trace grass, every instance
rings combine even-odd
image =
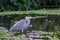
[[[46,10],[50,13],[60,13],[60,8],[56,9],[48,9]]]
[[[0,15],[6,15],[17,14],[47,14],[45,13],[52,14],[60,14],[60,8],[58,9],[45,9],[35,10],[23,11],[8,11],[0,12]]]
[[[36,10],[24,11],[8,11],[0,12],[0,14],[4,15],[2,14],[9,14],[7,15],[12,14],[33,14],[31,13],[37,14],[35,13],[39,14],[47,12],[47,11],[43,9],[41,10]]]

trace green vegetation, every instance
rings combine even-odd
[[[0,11],[22,11],[20,10],[24,11],[31,10],[36,10],[44,8],[59,8],[60,6],[60,0],[55,1],[57,0],[0,0]]]
[[[54,14],[52,15],[58,14],[59,16],[60,12],[60,8],[58,9],[45,9],[35,10],[23,11],[8,11],[0,12],[0,15],[10,15],[13,14],[11,15],[16,14],[47,14],[45,13],[50,14]]]
[[[51,40],[57,40],[58,39],[58,36],[54,32],[46,32],[46,31],[36,31],[36,30],[33,30],[33,32],[34,34],[33,35],[34,35],[34,37],[37,36],[37,33],[39,35],[37,38],[42,38],[42,39],[45,39],[47,38]],[[0,37],[1,39],[3,39],[3,40],[15,40],[15,39],[23,40],[23,39],[28,40],[30,38],[28,37],[24,34],[23,35],[16,35],[16,36],[12,36],[12,37],[8,36],[9,35],[10,35],[8,31],[8,35],[6,35],[7,34],[7,32],[5,33],[4,32],[0,32],[0,34],[1,36]],[[53,33],[53,34],[52,33]],[[1,34],[2,34],[2,35]],[[52,34],[52,35],[51,35]]]
[[[46,10],[50,13],[57,13],[55,14],[60,13],[60,8],[55,8],[57,9],[48,9]]]
[[[48,11],[44,9],[39,9],[41,10],[36,10],[24,11],[8,11],[0,12],[0,15],[8,15],[11,14],[9,15],[14,14],[42,14],[43,13],[44,14]]]

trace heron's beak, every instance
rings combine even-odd
[[[46,18],[48,16],[34,16],[36,17],[31,17],[31,19],[42,18]]]
[[[31,19],[37,19],[35,17],[31,17]]]

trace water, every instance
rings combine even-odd
[[[2,40],[1,38],[0,40]]]
[[[44,40],[42,39],[37,39],[29,38],[29,40]]]

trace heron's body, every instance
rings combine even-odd
[[[29,20],[23,19],[20,20],[10,28],[10,31],[16,30],[20,30],[25,29],[29,26],[30,22],[30,18]]]
[[[10,29],[10,31],[17,30],[21,30],[23,33],[23,30],[27,28],[28,26],[29,28],[30,20],[30,19],[39,18],[43,17],[44,18],[46,16],[43,16],[39,17],[41,16],[36,17],[26,16],[25,19],[22,19],[15,23]]]

